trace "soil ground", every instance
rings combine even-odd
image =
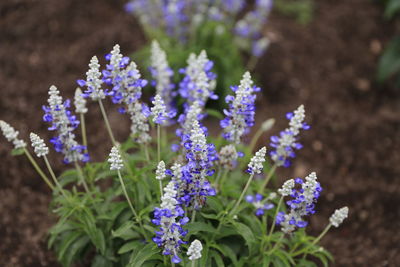
[[[299,152],[292,168],[280,171],[281,177],[303,176],[312,170],[317,172],[324,191],[318,206],[319,213],[311,218],[312,232],[317,235],[323,228],[334,209],[348,204],[351,216],[340,228],[332,230],[321,242],[335,257],[335,266],[400,266],[400,183],[399,179],[400,169],[400,91],[390,86],[382,86],[375,83],[376,64],[381,50],[396,29],[382,19],[381,6],[365,0],[318,0],[316,4],[316,13],[313,22],[307,27],[299,25],[291,19],[274,14],[267,29],[275,41],[256,67],[264,97],[259,100],[258,123],[273,116],[278,121],[273,133],[285,127],[284,114],[301,104],[305,105],[312,129],[302,135],[303,150]],[[145,44],[144,37],[134,19],[123,12],[124,1],[94,0],[7,0],[0,2],[0,118],[10,123],[19,130],[22,137],[27,138],[29,132],[33,131],[47,138],[51,137],[41,119],[41,105],[45,104],[48,87],[54,83],[66,97],[72,97],[75,89],[75,80],[84,76],[91,55],[101,56],[118,42],[126,54]],[[48,209],[51,194],[42,181],[37,178],[24,157],[10,157],[10,147],[2,137],[0,175],[0,257],[2,266],[58,266],[55,256],[46,246],[46,232],[54,221]],[[108,151],[108,137],[101,127],[99,114],[93,108],[87,125],[92,134],[89,143],[96,160],[102,160]],[[117,113],[110,113],[118,139],[124,139],[128,133]],[[60,171],[64,168],[60,163],[55,170]],[[261,141],[266,142],[267,135]]]

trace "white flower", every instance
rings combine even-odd
[[[248,172],[251,174],[260,174],[263,168],[263,162],[265,162],[266,148],[265,146],[258,151],[255,154],[255,156],[253,156],[249,164],[248,165]]]
[[[123,166],[123,162],[118,148],[114,146],[113,146],[109,155],[108,163],[109,161],[110,165],[111,163],[110,170],[121,170]]]
[[[261,128],[263,132],[269,131],[274,125],[275,123],[275,119],[271,118],[272,119],[268,119],[262,123]]]
[[[188,249],[187,254],[189,256],[189,260],[193,261],[202,257],[201,252],[203,248],[202,243],[198,240],[197,239],[193,241]]]
[[[299,132],[299,130],[303,128],[303,122],[305,118],[305,112],[304,105],[300,105],[293,113],[293,117],[290,120],[289,125],[289,129],[293,134],[295,137]]]
[[[292,193],[292,189],[293,189],[295,185],[295,181],[292,179],[288,180],[283,184],[283,185],[281,189],[278,189],[278,193],[282,195],[283,197],[288,196]]]
[[[130,105],[129,104],[128,111],[126,111],[130,114],[131,124],[131,133],[134,137],[137,142],[141,144],[145,144],[149,142],[151,139],[149,132],[150,129],[147,118],[143,113],[143,107],[141,103],[139,102],[135,102],[134,104]]]
[[[86,74],[87,77],[86,84],[89,90],[89,93],[92,100],[98,100],[106,98],[104,92],[101,88],[103,82],[102,81],[100,77],[101,77],[101,72],[99,71],[100,67],[98,60],[96,56],[93,56],[90,61],[89,65],[89,69]]]
[[[168,105],[172,102],[173,96],[171,90],[173,89],[173,85],[171,83],[171,77],[173,76],[173,72],[169,66],[168,63],[165,51],[161,49],[159,44],[157,41],[153,41],[151,47],[151,60],[152,76],[155,80],[156,94],[160,95],[165,103]]]
[[[153,122],[158,124],[162,125],[168,117],[168,115],[166,111],[166,107],[164,103],[164,102],[159,94],[157,94],[152,102],[153,106],[154,105],[151,109],[151,111],[153,118]]]
[[[221,149],[219,153],[219,162],[222,167],[229,170],[233,170],[236,165],[236,161],[238,157],[238,154],[234,145],[230,144],[223,147]]]
[[[78,113],[83,114],[87,113],[88,110],[86,106],[86,99],[82,96],[82,92],[80,88],[78,87],[75,92],[74,98],[75,112]]]
[[[166,170],[165,164],[164,161],[160,161],[157,167],[156,172],[156,179],[159,180],[163,180],[166,176],[165,172]]]
[[[335,212],[331,215],[330,219],[330,223],[335,227],[339,227],[339,226],[348,216],[348,214],[349,210],[347,206],[344,207],[340,209],[335,210]]]
[[[80,160],[85,161],[87,156],[88,155],[82,154],[83,148],[75,139],[75,135],[72,131],[78,126],[74,124],[79,122],[75,121],[73,125],[70,119],[73,118],[63,103],[63,100],[58,89],[53,85],[52,85],[49,90],[48,106],[46,111],[47,115],[51,116],[50,122],[52,123],[51,130],[57,130],[58,133],[57,140],[59,144],[55,147],[56,151],[64,154],[64,160],[66,163],[73,162]]]
[[[30,133],[30,138],[32,145],[32,146],[34,149],[35,154],[39,157],[40,157],[44,156],[48,154],[49,150],[45,143],[44,144],[44,140],[34,133]]]
[[[303,194],[305,202],[308,204],[314,203],[313,202],[315,197],[315,193],[319,184],[317,181],[317,177],[315,172],[310,173],[305,179],[305,181],[302,185],[302,189],[304,190]]]
[[[17,149],[26,147],[26,143],[22,140],[18,139],[18,136],[19,132],[17,131],[7,123],[2,120],[0,120],[0,127],[4,136],[8,141],[13,143],[15,149]]]
[[[183,122],[181,123],[184,135],[185,134],[189,134],[192,128],[194,121],[198,121],[199,119],[199,117],[202,111],[201,105],[200,105],[199,101],[194,101],[189,107]]]
[[[246,72],[243,76],[241,81],[235,92],[235,97],[231,96],[226,97],[228,103],[229,100],[229,110],[225,111],[229,114],[227,119],[223,120],[224,124],[224,133],[226,139],[235,143],[239,144],[241,140],[241,137],[249,132],[250,128],[254,123],[254,118],[255,114],[254,107],[254,103],[256,96],[254,93],[254,88],[250,73]]]

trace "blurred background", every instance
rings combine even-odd
[[[347,205],[351,208],[349,218],[340,228],[332,230],[321,242],[335,257],[334,266],[400,266],[400,179],[400,89],[391,71],[379,75],[378,66],[400,68],[395,56],[400,54],[400,47],[393,48],[383,63],[380,59],[386,48],[392,44],[395,36],[400,33],[400,26],[394,15],[388,14],[384,1],[360,0],[327,0],[303,1],[296,9],[278,0],[266,27],[272,43],[254,69],[263,94],[258,99],[257,123],[272,117],[278,121],[272,131],[261,138],[259,146],[268,144],[270,135],[286,127],[285,113],[304,103],[311,129],[302,135],[303,147],[291,168],[278,171],[280,179],[305,175],[312,171],[317,172],[324,191],[317,207],[318,213],[311,218],[310,232],[317,235],[323,228],[334,209]],[[128,54],[141,48],[147,41],[135,17],[124,12],[124,0],[1,0],[0,8],[0,117],[18,129],[21,137],[27,140],[29,132],[33,131],[48,139],[50,135],[42,121],[42,105],[46,103],[48,87],[54,83],[65,97],[73,98],[77,78],[85,77],[88,62],[94,54],[101,58],[116,43],[120,43],[123,53]],[[46,234],[54,220],[49,213],[50,191],[34,172],[26,158],[10,156],[11,145],[1,138],[0,155],[0,257],[2,266],[58,266],[56,259],[47,247]],[[88,116],[89,146],[94,160],[104,160],[110,145],[97,111],[92,109]],[[129,129],[117,112],[110,110],[110,118],[118,140],[128,137]],[[58,172],[66,168],[60,164],[55,168]],[[384,75],[386,82],[378,82]],[[387,1],[395,5],[400,1]]]

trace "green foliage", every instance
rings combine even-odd
[[[68,187],[72,190],[65,190],[67,198],[55,192],[52,204],[52,209],[59,219],[50,231],[48,245],[55,250],[58,260],[65,266],[70,266],[74,263],[91,262],[91,266],[170,266],[170,258],[162,255],[161,251],[151,240],[156,228],[151,222],[153,208],[160,205],[159,188],[154,176],[156,150],[154,145],[149,147],[153,163],[146,162],[141,150],[134,149],[128,144],[132,141],[128,141],[120,147],[131,151],[128,162],[133,176],[127,170],[123,175],[129,195],[138,213],[137,220],[133,215],[125,199],[116,172],[108,170],[107,162],[95,163],[87,163],[83,170],[90,186],[90,194],[81,192],[76,187],[78,173],[74,170],[67,170],[58,178],[64,187]],[[252,205],[244,201],[240,205],[236,216],[229,215],[248,177],[241,166],[229,173],[225,181],[215,185],[218,191],[217,196],[209,197],[206,206],[198,212],[195,221],[189,223],[184,227],[188,232],[185,240],[189,242],[198,238],[203,244],[202,258],[198,260],[198,266],[317,266],[318,262],[326,267],[332,258],[328,252],[313,242],[315,238],[307,235],[304,230],[299,230],[292,236],[285,236],[278,230],[269,235],[276,209],[269,210],[262,218],[256,216]],[[176,158],[170,156],[169,148],[165,145],[161,155],[169,167]],[[223,138],[210,138],[210,142],[217,144],[218,148],[226,144]],[[248,194],[255,193],[262,181],[255,181],[251,186]],[[179,266],[185,266],[190,263],[185,258]],[[247,147],[243,147],[243,152],[250,153]],[[264,195],[269,195],[273,191],[267,190]],[[275,206],[279,200],[271,199]],[[216,175],[210,181],[215,184]],[[265,172],[270,168],[265,163]],[[217,171],[223,172],[222,168]]]
[[[298,23],[305,25],[309,24],[312,20],[313,19],[314,5],[314,0],[277,0],[274,2],[276,10],[284,15],[288,16],[293,17],[297,20]]]
[[[384,12],[384,16],[388,19],[390,19],[394,18],[394,16],[400,13],[400,1],[396,0],[390,0],[386,1],[386,7]]]
[[[400,36],[395,36],[389,43],[384,50],[379,61],[378,66],[377,80],[381,83],[390,79],[394,79],[397,87],[400,87]],[[400,12],[400,1],[394,0],[385,1],[386,7],[384,11],[384,17],[387,19],[396,19],[396,17]]]

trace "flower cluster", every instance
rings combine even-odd
[[[201,252],[203,248],[203,247],[200,241],[196,239],[191,244],[188,249],[187,254],[189,256],[189,260],[193,261],[197,259],[201,258]]]
[[[335,210],[335,212],[331,215],[330,220],[329,218],[331,224],[335,227],[339,227],[340,224],[348,217],[348,213],[349,211],[348,207],[343,207],[343,208]]]
[[[2,120],[0,120],[0,127],[3,134],[8,141],[13,143],[15,149],[24,148],[26,147],[26,143],[22,140],[17,138],[19,137],[18,136],[19,132],[17,131],[7,123]]]
[[[254,125],[255,107],[255,102],[256,96],[253,92],[257,92],[261,89],[253,85],[253,81],[251,79],[250,73],[246,72],[243,76],[239,86],[234,86],[231,88],[235,95],[236,96],[228,95],[225,102],[229,104],[229,109],[223,111],[227,117],[220,122],[221,127],[224,129],[223,137],[228,140],[237,144],[239,144],[243,135],[247,134],[250,130],[250,128]]]
[[[157,164],[156,175],[156,179],[159,180],[163,180],[166,176],[166,167],[164,161],[160,161],[158,165]]]
[[[78,87],[75,92],[74,99],[75,112],[80,114],[84,114],[88,112],[88,110],[86,106],[86,102],[87,102],[80,88]]]
[[[30,133],[30,138],[32,146],[34,149],[35,154],[39,157],[42,157],[48,154],[49,153],[49,149],[48,148],[44,142],[44,140],[34,133]]]
[[[174,90],[175,86],[171,80],[174,74],[173,70],[169,67],[165,51],[161,49],[160,45],[157,41],[153,41],[151,47],[151,63],[150,72],[153,79],[152,84],[156,89],[156,94],[161,96],[162,99],[167,107],[167,111],[171,111],[175,109],[174,102],[174,97],[178,94]]]
[[[181,238],[185,236],[187,232],[181,227],[189,221],[188,217],[184,217],[184,212],[178,203],[177,197],[177,193],[174,182],[170,181],[164,189],[164,194],[161,198],[161,204],[159,208],[155,208],[153,223],[160,226],[159,231],[156,231],[156,236],[152,239],[158,246],[163,248],[163,255],[172,255],[171,259],[173,263],[179,263],[181,260],[178,255],[181,245],[185,243]]]
[[[267,38],[263,35],[262,31],[272,8],[272,0],[257,0],[254,5],[250,5],[241,0],[227,0],[217,1],[195,0],[176,0],[162,1],[132,0],[125,5],[126,11],[135,15],[146,30],[156,29],[165,32],[170,36],[182,43],[186,43],[191,36],[200,26],[208,21],[219,22],[224,29],[230,31],[236,35],[237,39],[237,43],[257,57],[261,56],[267,47],[269,42]],[[242,19],[236,21],[239,16]]]
[[[107,64],[105,69],[100,73],[100,66],[96,57],[94,56],[89,65],[90,69],[87,73],[87,81],[79,80],[77,81],[80,86],[85,86],[88,88],[83,95],[89,97],[93,100],[99,100],[104,99],[106,95],[111,97],[113,103],[123,105],[118,109],[122,113],[127,113],[131,120],[131,133],[135,138],[138,143],[148,143],[151,138],[149,134],[150,129],[147,118],[150,112],[147,106],[139,101],[142,94],[142,88],[147,85],[147,80],[141,79],[141,75],[135,62],[131,61],[128,57],[124,57],[120,52],[120,47],[117,43],[110,53],[106,55]],[[103,84],[111,88],[105,90],[101,89]]]
[[[220,152],[218,154],[219,163],[222,168],[229,170],[233,170],[236,166],[238,157],[242,157],[244,153],[238,152],[237,153],[235,146],[231,144],[225,146],[221,148]]]
[[[89,69],[86,74],[87,77],[86,80],[78,80],[77,82],[81,87],[86,86],[87,90],[83,93],[85,97],[90,97],[91,99],[95,101],[100,100],[105,98],[105,94],[103,89],[101,88],[102,86],[100,67],[98,60],[96,56],[93,56],[90,61],[89,65]]]
[[[255,212],[256,216],[260,216],[264,215],[265,211],[274,208],[275,205],[266,201],[275,198],[276,193],[272,193],[269,197],[264,199],[262,195],[260,194],[256,194],[255,196],[251,195],[247,195],[246,197],[246,201],[249,203],[252,203],[256,210]]]
[[[204,205],[207,196],[215,195],[215,191],[211,186],[206,177],[213,175],[214,171],[212,168],[213,164],[212,162],[217,159],[216,155],[215,146],[212,144],[207,144],[204,132],[200,126],[198,121],[194,121],[190,135],[183,135],[183,141],[186,152],[187,164],[182,167],[182,177],[183,183],[181,183],[181,188],[179,188],[179,199],[182,204],[193,209],[199,209]]]
[[[297,142],[298,138],[297,137],[301,129],[307,130],[311,127],[306,123],[304,121],[305,117],[305,113],[304,106],[300,105],[294,112],[287,113],[286,116],[289,121],[289,128],[285,129],[286,130],[280,132],[280,136],[271,136],[271,145],[274,149],[270,153],[272,159],[277,166],[289,167],[291,164],[290,158],[294,158],[296,154],[295,155],[295,150],[298,150],[302,148],[301,144]]]
[[[185,74],[185,76],[179,85],[179,92],[182,97],[186,99],[186,100],[189,105],[197,101],[204,107],[209,98],[217,100],[218,96],[214,94],[213,90],[215,89],[216,84],[215,80],[216,76],[211,70],[213,67],[213,62],[209,60],[205,51],[203,50],[197,57],[194,53],[190,55],[187,61],[188,66],[184,69],[181,69],[181,73]]]
[[[154,106],[151,109],[151,114],[153,118],[153,122],[160,125],[165,124],[166,121],[169,117],[169,119],[173,118],[176,114],[176,112],[174,111],[167,112],[167,110],[166,106],[164,102],[159,94],[157,94],[152,102]]]
[[[113,146],[109,155],[109,157],[108,162],[109,162],[111,166],[110,165],[110,170],[121,170],[123,167],[123,163],[119,150],[116,146]]]
[[[55,150],[64,154],[64,162],[69,163],[79,161],[85,162],[89,160],[89,155],[83,151],[87,148],[79,144],[75,139],[75,134],[72,132],[79,126],[79,122],[74,114],[69,110],[71,101],[67,100],[64,102],[58,90],[55,86],[50,86],[49,93],[48,106],[42,106],[45,113],[43,117],[43,121],[51,123],[51,125],[48,129],[52,131],[55,131],[59,134],[49,141],[54,145]]]
[[[305,178],[305,182],[302,178],[297,178],[293,180],[288,180],[291,182],[286,182],[282,188],[278,191],[283,197],[289,195],[292,199],[287,201],[286,203],[289,207],[289,211],[286,215],[284,212],[279,212],[276,218],[276,223],[282,226],[282,231],[285,233],[290,233],[294,231],[297,227],[302,228],[306,227],[308,223],[304,220],[304,216],[307,216],[315,213],[315,204],[319,197],[322,190],[321,185],[317,181],[317,175],[313,172]],[[295,184],[301,185],[299,189],[295,189]]]
[[[247,172],[253,175],[255,174],[259,174],[262,172],[263,168],[263,162],[265,162],[266,148],[265,146],[255,153],[255,154],[251,159],[250,164],[249,162]]]

